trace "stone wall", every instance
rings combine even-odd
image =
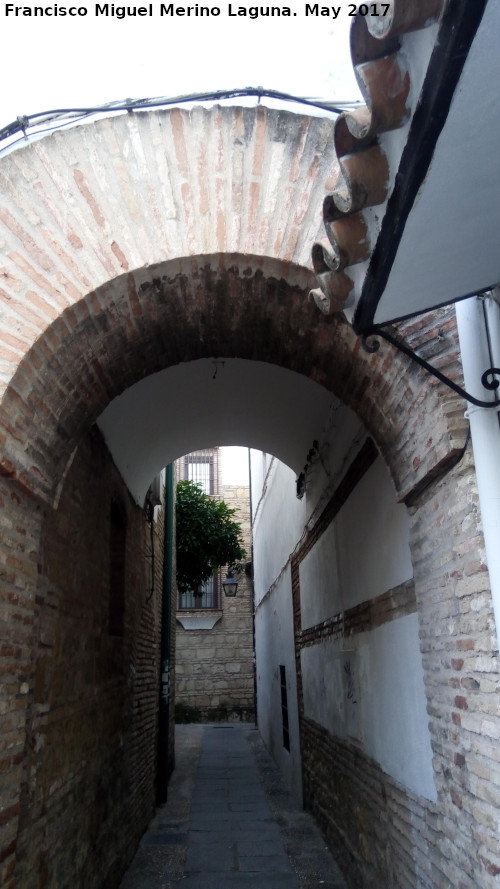
[[[162,556],[162,520],[154,525],[155,576],[152,584],[150,537],[145,512],[134,505],[111,461],[99,432],[94,428],[79,447],[63,489],[57,510],[46,508],[42,518],[36,585],[25,594],[14,586],[9,598],[12,606],[17,597],[17,617],[3,613],[4,655],[10,650],[9,682],[16,685],[17,694],[10,697],[24,706],[12,727],[10,755],[22,768],[21,798],[12,803],[18,816],[18,837],[9,838],[2,886],[29,889],[62,889],[67,886],[94,889],[114,889],[150,819],[155,804]],[[19,547],[29,548],[30,516],[17,530]],[[27,633],[33,650],[30,671],[24,666],[23,639]],[[30,595],[30,610],[24,610],[21,599]]]
[[[233,720],[252,721],[255,715],[254,698],[253,627],[253,587],[251,578],[244,573],[239,576],[237,595],[233,598],[227,598],[220,592],[219,607],[213,610],[203,609],[177,613],[176,660],[176,720],[180,722],[229,721]],[[229,506],[238,510],[234,518],[241,523],[245,547],[250,559],[250,519],[248,487],[222,486],[220,496]],[[198,628],[201,622],[207,628]]]

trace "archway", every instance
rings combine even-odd
[[[0,420],[4,433],[2,475],[18,480],[25,488],[48,502],[57,502],[60,486],[80,437],[116,396],[148,375],[189,360],[235,358],[275,364],[301,374],[322,385],[353,408],[378,441],[391,470],[400,496],[405,498],[437,466],[454,456],[446,414],[438,410],[431,440],[421,422],[423,415],[419,385],[398,386],[403,375],[418,379],[405,358],[387,349],[387,360],[364,353],[358,340],[340,316],[321,317],[307,296],[312,277],[309,270],[269,258],[219,255],[170,262],[118,278],[95,290],[63,312],[40,334],[14,371],[4,393],[0,408]],[[409,457],[416,447],[421,455],[417,466]],[[438,400],[440,394],[433,388],[427,397]],[[408,434],[408,417],[412,418],[412,441]],[[408,453],[408,464],[401,459],[402,449]],[[376,398],[382,390],[387,404]],[[387,387],[392,387],[391,397],[387,398]]]
[[[390,469],[399,500],[409,500],[457,457],[458,445],[450,433],[450,415],[437,387],[422,390],[420,372],[409,369],[407,360],[389,349],[369,356],[340,316],[321,317],[307,295],[314,282],[307,251],[321,226],[319,207],[336,164],[330,143],[331,123],[258,109],[155,113],[105,121],[57,135],[10,156],[1,171],[9,202],[1,214],[6,257],[3,279],[7,309],[1,333],[6,350],[0,411],[5,620],[10,632],[2,652],[11,675],[22,678],[20,692],[8,691],[11,745],[4,853],[7,879],[39,879],[27,854],[30,847],[49,887],[57,878],[57,869],[85,854],[75,839],[85,833],[88,848],[105,822],[111,836],[110,809],[133,803],[144,818],[150,804],[147,756],[140,757],[141,719],[136,674],[146,636],[153,638],[158,616],[136,564],[128,579],[129,625],[137,628],[123,646],[106,609],[108,541],[113,536],[113,565],[123,559],[123,528],[131,529],[131,552],[141,548],[143,480],[130,497],[94,425],[114,401],[151,376],[174,373],[199,363],[217,373],[215,386],[236,363],[262,371],[254,412],[263,428],[255,442],[277,452],[276,417],[260,413],[266,390],[281,372],[296,377],[297,422],[303,425],[286,458],[298,472],[304,440],[321,435],[325,408],[339,401],[351,408],[376,442]],[[104,761],[94,757],[91,781],[80,753],[86,741],[94,751],[96,725],[110,743]],[[83,814],[55,840],[51,833],[70,803]],[[123,832],[125,846],[138,837],[132,818]],[[304,405],[308,386],[321,387],[321,395]],[[127,779],[139,759],[141,764],[130,796]],[[143,689],[156,667],[142,663]],[[45,850],[54,850],[50,866],[40,864]],[[292,410],[281,431],[289,438]],[[147,723],[157,706],[149,700]],[[151,470],[163,461],[153,453]],[[90,632],[76,634],[78,623]]]

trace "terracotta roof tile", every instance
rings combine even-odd
[[[401,127],[408,122],[410,115],[408,100],[411,84],[411,75],[405,55],[401,52],[400,35],[425,28],[439,19],[447,0],[391,0],[386,16],[381,12],[388,5],[379,3],[380,16],[356,16],[351,31],[351,56],[354,69],[365,104],[340,115],[335,124],[333,141],[341,170],[334,189],[324,200],[323,217],[327,239],[313,245],[312,259],[319,286],[310,294],[324,313],[340,312],[353,295],[354,280],[345,270],[370,258],[371,249],[367,223],[363,210],[383,204],[387,198],[390,176],[388,161],[379,141],[379,136]]]

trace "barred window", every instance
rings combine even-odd
[[[199,484],[205,494],[217,496],[220,492],[219,447],[195,451],[179,459],[178,464],[178,476],[181,481],[189,480]],[[220,571],[216,571],[210,579],[202,585],[202,596],[195,596],[194,591],[179,594],[178,610],[207,609],[218,609],[220,599]]]
[[[190,480],[200,485],[205,494],[212,495],[219,493],[219,448],[211,448],[193,452],[185,456],[179,460],[179,478],[182,480]]]
[[[195,596],[194,592],[180,593],[178,606],[179,610],[188,610],[204,608],[209,609],[217,609],[219,605],[220,577],[220,572],[216,571],[202,586],[202,596]]]

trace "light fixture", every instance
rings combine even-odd
[[[238,585],[238,580],[234,577],[233,570],[231,566],[229,566],[227,572],[226,577],[222,584],[224,591],[226,597],[232,597],[236,596],[237,589]]]

